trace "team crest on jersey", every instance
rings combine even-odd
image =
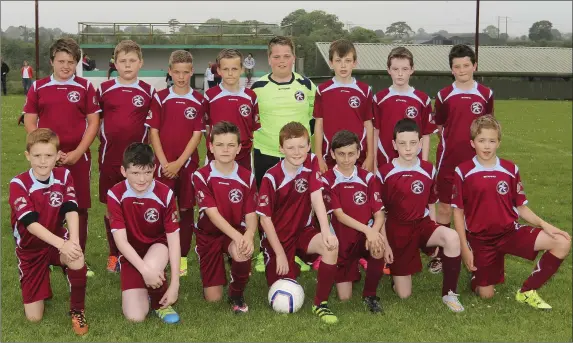
[[[295,181],[295,187],[296,191],[300,193],[304,193],[308,188],[308,183],[306,179],[298,179],[296,180]]]
[[[201,204],[205,197],[203,192],[199,190],[196,195],[196,197],[197,203]]]
[[[70,102],[75,103],[79,102],[80,100],[80,93],[77,91],[72,91],[68,93],[67,97]]]
[[[471,104],[471,108],[470,108],[472,113],[476,115],[478,115],[482,113],[483,111],[483,106],[482,104],[478,102],[475,102]]]
[[[232,189],[229,193],[229,200],[233,203],[238,203],[242,201],[243,196],[242,192],[238,189],[234,188],[236,189]]]
[[[419,180],[414,180],[411,185],[411,189],[414,194],[421,194],[424,190],[424,184]]]
[[[353,108],[357,108],[359,107],[361,103],[359,97],[355,96],[351,96],[348,101],[350,107]]]
[[[409,106],[406,110],[406,117],[410,118],[411,119],[415,118],[418,115],[418,111],[416,107],[414,106]]]
[[[298,90],[300,91],[296,91],[294,95],[295,99],[297,102],[301,102],[305,100],[305,95],[302,91]]]
[[[518,182],[517,187],[517,193],[521,195],[525,195],[525,193],[522,182]]]
[[[149,223],[154,223],[158,221],[159,217],[159,213],[157,209],[153,208],[148,208],[144,214],[144,219]]]
[[[239,109],[240,115],[244,117],[248,117],[251,113],[251,107],[248,105],[246,104],[242,104]]]
[[[63,197],[62,193],[55,191],[54,191],[50,193],[49,198],[49,202],[50,206],[54,207],[58,207],[62,205],[63,201]]]
[[[509,189],[508,183],[507,182],[502,180],[498,182],[496,188],[497,188],[497,192],[501,195],[505,195],[508,193]]]
[[[374,198],[375,202],[382,202],[382,198],[381,197],[380,192],[374,192]]]
[[[132,99],[132,104],[137,107],[142,107],[144,104],[144,100],[143,96],[139,95],[135,95]]]
[[[362,191],[356,191],[353,196],[353,200],[356,205],[362,205],[366,203],[366,198],[367,200],[366,194]]]
[[[14,202],[14,206],[16,209],[16,211],[19,211],[27,205],[27,202],[25,198],[23,197],[18,197]]]
[[[267,206],[269,203],[269,199],[267,195],[262,195],[259,199],[258,205],[262,207]]]
[[[188,119],[193,119],[195,118],[197,114],[197,110],[193,107],[187,107],[184,112],[184,116]]]

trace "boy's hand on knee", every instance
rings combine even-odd
[[[338,246],[338,240],[336,236],[329,232],[325,234],[325,233],[322,234],[323,242],[329,251],[335,250]]]
[[[568,240],[572,240],[571,239],[570,235],[566,232],[557,228],[550,224],[544,221],[541,223],[541,227],[545,233],[551,237],[551,238],[556,240],[558,235],[562,236]]]

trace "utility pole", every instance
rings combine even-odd
[[[478,61],[479,40],[479,0],[476,0],[476,19],[475,38],[475,47],[476,67],[476,71],[477,71],[479,66]]]
[[[498,16],[498,23],[497,27],[498,31],[498,42],[500,39],[500,32],[501,34],[500,25],[500,21],[502,17],[505,21],[505,33],[508,38],[507,29],[508,21],[509,17],[505,16]]]

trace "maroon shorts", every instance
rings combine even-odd
[[[440,225],[436,223],[427,216],[423,219],[409,222],[400,221],[388,218],[385,225],[388,242],[392,250],[393,256],[393,262],[390,266],[390,271],[393,276],[408,276],[422,271],[422,265],[420,255],[420,249],[426,247],[428,241],[434,232]]]
[[[441,168],[438,172],[436,179],[436,189],[438,196],[439,202],[446,204],[451,204],[453,184],[454,184],[454,175],[455,171],[453,170]]]
[[[20,284],[22,293],[23,303],[27,304],[53,297],[50,282],[50,274],[49,265],[58,266],[62,266],[59,251],[54,247],[50,246],[46,248],[38,250],[29,250],[16,248],[16,254],[18,261],[18,267],[20,275]],[[55,235],[62,238],[67,238],[68,234],[67,230],[63,228]]]
[[[179,209],[191,209],[195,206],[194,188],[192,182],[192,175],[197,169],[197,163],[189,161],[180,169],[178,177],[174,179],[170,179],[162,175],[162,169],[161,165],[157,164],[156,165],[155,179],[167,185],[174,193],[177,198]]]
[[[269,287],[276,281],[279,279],[286,278],[296,279],[300,273],[300,267],[295,261],[295,256],[297,256],[306,262],[314,262],[318,256],[317,254],[307,254],[308,247],[312,239],[318,234],[320,234],[320,230],[312,226],[310,226],[305,228],[293,238],[286,242],[280,242],[285,252],[289,266],[289,272],[285,275],[279,276],[276,272],[276,256],[270,245],[265,234],[261,241],[261,246],[263,253],[266,267],[265,270],[267,282]]]
[[[235,160],[238,164],[244,168],[245,168],[250,171],[252,171],[252,159],[251,154],[249,148],[249,154],[245,153],[242,158],[238,158],[238,155]],[[207,163],[209,163],[214,160],[214,157],[210,151],[207,151]]]
[[[223,286],[227,284],[225,264],[225,255],[229,255],[229,245],[233,242],[231,238],[224,234],[218,235],[207,235],[198,230],[195,231],[196,241],[196,246],[195,251],[197,254],[203,288],[218,286]]]
[[[360,281],[361,277],[359,266],[359,260],[362,258],[368,258],[370,254],[365,248],[366,238],[365,234],[360,234],[356,240],[352,241],[341,239],[339,241],[339,250],[337,263],[338,267],[336,278],[336,283]]]
[[[75,164],[70,166],[66,165],[62,166],[69,170],[73,179],[75,189],[78,203],[78,207],[81,209],[87,209],[91,207],[91,194],[90,190],[91,184],[91,159],[90,155],[86,153],[87,154],[82,155]]]
[[[131,289],[147,289],[144,279],[140,272],[122,255],[118,256],[118,260],[120,267],[120,276],[121,288],[122,292]],[[139,256],[143,259],[151,245],[145,250],[139,251]],[[158,244],[163,244],[167,246],[166,242],[161,242]]]
[[[474,266],[478,269],[472,274],[471,286],[473,291],[478,286],[483,287],[498,284],[504,282],[504,256],[508,254],[524,258],[530,260],[534,260],[539,253],[533,249],[537,238],[542,229],[524,225],[518,225],[516,230],[510,231],[504,235],[494,240],[485,241],[477,238],[470,233],[467,236],[468,245],[473,252],[474,260]]]
[[[107,193],[109,189],[110,189],[118,183],[124,181],[125,179],[121,172],[121,166],[113,166],[105,163],[103,164],[99,164],[99,199],[102,204],[107,204]]]

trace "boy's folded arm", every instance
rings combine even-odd
[[[216,207],[206,208],[205,212],[213,224],[226,235],[232,239],[232,240],[236,241],[240,240],[242,236],[241,233],[228,223],[228,221],[221,215]]]

